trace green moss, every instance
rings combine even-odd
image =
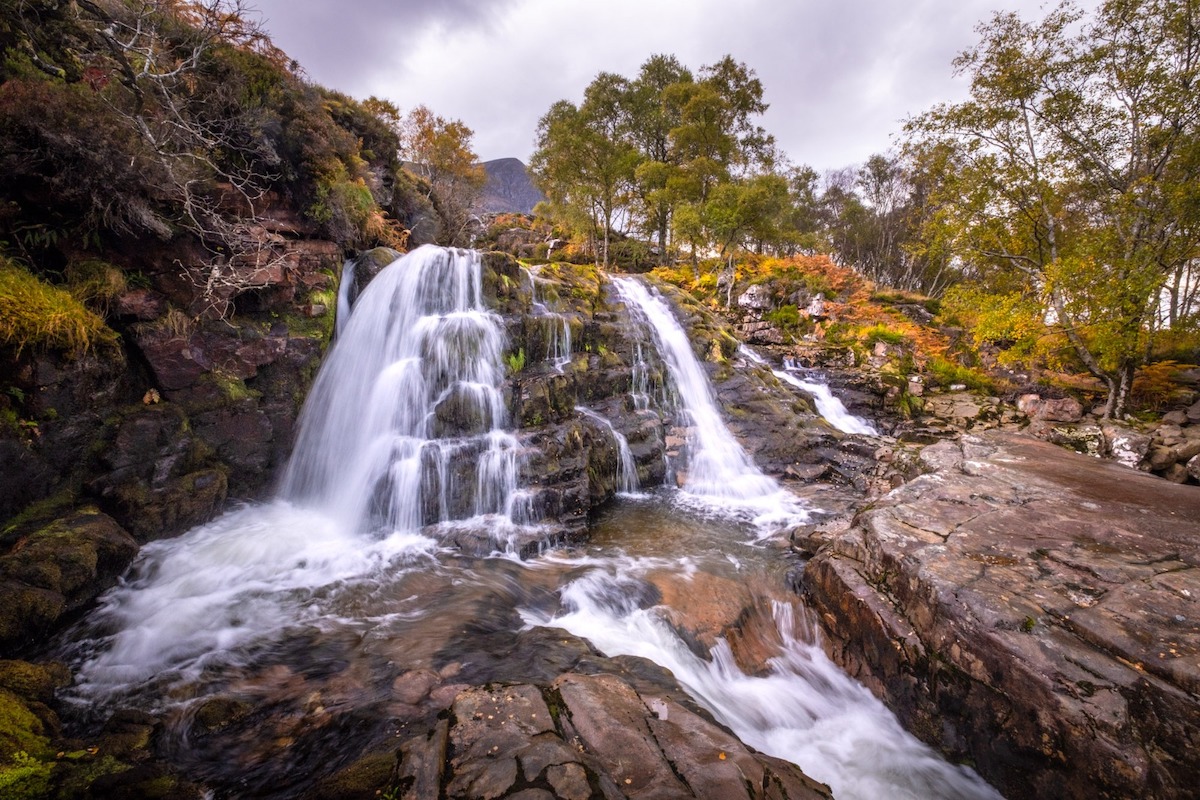
[[[69,292],[44,282],[5,258],[0,257],[0,343],[21,351],[26,348],[53,350],[81,353],[95,347],[116,345],[117,336],[98,315],[87,308]]]
[[[0,763],[13,763],[19,752],[38,759],[49,754],[50,746],[43,723],[16,695],[6,689],[0,689]]]
[[[944,358],[934,356],[926,365],[926,371],[937,385],[945,387],[955,384],[962,384],[972,391],[989,392],[994,391],[994,381],[980,370],[963,366]]]
[[[215,369],[210,374],[210,378],[221,391],[224,396],[231,401],[251,400],[261,398],[262,393],[247,387],[244,381]]]
[[[55,765],[41,760],[19,750],[11,756],[8,764],[0,767],[0,796],[12,800],[30,800],[50,797],[50,778]]]

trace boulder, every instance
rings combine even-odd
[[[1190,406],[1186,411],[1187,421],[1192,424],[1200,423],[1200,401],[1197,401]]]
[[[1180,426],[1186,425],[1189,421],[1186,409],[1176,409],[1164,414],[1161,420],[1162,424],[1166,424]]]
[[[1106,421],[1100,425],[1105,442],[1105,451],[1117,462],[1125,466],[1136,469],[1145,457],[1151,445],[1151,437],[1123,424],[1110,421]]]
[[[137,553],[138,544],[115,520],[91,506],[85,506],[51,522],[9,535],[13,540],[0,558],[0,646],[13,646],[31,641],[53,629],[62,616],[86,607],[102,592],[113,585]]]
[[[1064,422],[1071,423],[1080,421],[1083,416],[1083,409],[1080,403],[1073,398],[1045,399],[1035,394],[1027,394],[1019,397],[1017,403],[1018,409],[1032,420],[1043,420],[1053,422]]]
[[[893,707],[907,727],[956,758],[970,759],[984,777],[1009,797],[1192,797],[1200,777],[1194,738],[1200,726],[1200,550],[1195,521],[1200,518],[1200,493],[1108,462],[1086,458],[1029,438],[992,432],[938,445],[945,457],[924,459],[935,470],[891,492],[858,517],[855,526],[821,550],[805,569],[806,594],[829,634],[826,643],[834,659]]]
[[[736,302],[740,308],[760,313],[770,309],[772,305],[768,286],[760,284],[756,284],[748,287],[742,294],[737,297]]]

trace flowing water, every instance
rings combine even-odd
[[[76,667],[79,726],[129,705],[162,715],[166,753],[189,775],[220,788],[223,796],[289,797],[309,786],[315,770],[354,756],[364,742],[386,743],[401,733],[395,721],[411,711],[392,687],[419,670],[446,682],[528,680],[529,660],[512,653],[521,631],[566,628],[609,655],[634,654],[668,667],[691,695],[752,746],[798,764],[842,798],[997,798],[972,772],[947,764],[905,732],[883,706],[824,657],[816,631],[786,579],[788,565],[777,549],[763,544],[765,517],[794,521],[806,507],[755,468],[721,420],[702,372],[666,303],[633,279],[618,279],[617,288],[650,327],[689,429],[687,480],[681,489],[661,489],[616,501],[598,518],[586,547],[553,550],[523,561],[506,552],[500,535],[492,557],[472,557],[446,544],[462,526],[501,530],[534,522],[513,518],[522,493],[513,467],[518,455],[500,400],[502,336],[497,318],[481,306],[478,258],[470,253],[422,248],[381,272],[359,297],[306,405],[300,439],[277,501],[239,508],[182,536],[146,546],[130,574],[67,638],[64,653]],[[744,607],[759,610],[736,637],[727,632]],[[213,705],[226,713],[212,722]]]
[[[817,407],[817,412],[833,427],[845,433],[878,436],[879,432],[871,422],[850,413],[843,403],[834,395],[828,385],[818,380],[815,373],[796,366],[794,360],[785,357],[783,370],[774,370],[763,357],[748,347],[742,346],[738,351],[748,360],[757,365],[771,369],[773,375],[783,382],[799,389],[812,397]]]

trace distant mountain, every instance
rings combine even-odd
[[[487,182],[477,206],[477,210],[484,213],[531,213],[535,204],[545,199],[541,192],[534,187],[525,164],[517,158],[503,158],[484,162],[483,166],[487,173]]]

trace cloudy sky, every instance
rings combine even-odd
[[[538,119],[557,99],[581,100],[584,88],[600,70],[632,77],[649,55],[666,52],[695,70],[728,54],[751,67],[762,81],[770,108],[762,122],[793,161],[826,170],[858,163],[890,146],[904,119],[942,100],[957,100],[965,94],[965,82],[952,76],[951,59],[976,40],[973,27],[997,9],[1016,10],[1031,18],[1040,15],[1040,0],[565,0],[251,0],[277,45],[301,63],[312,80],[359,98],[375,95],[392,100],[404,111],[423,103],[442,116],[461,119],[475,131],[474,148],[483,160],[512,156],[528,161]]]

